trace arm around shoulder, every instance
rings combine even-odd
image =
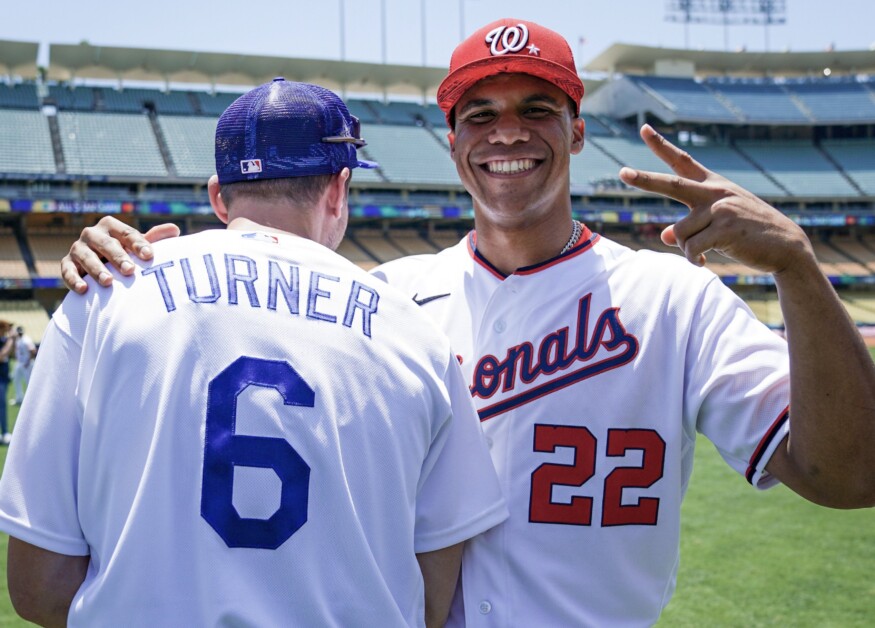
[[[24,619],[42,626],[66,626],[71,601],[84,580],[89,562],[89,556],[74,556],[55,553],[30,544],[14,537],[10,537],[8,547],[7,573],[9,594],[15,611]]]

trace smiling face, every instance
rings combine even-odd
[[[570,220],[570,157],[583,148],[584,121],[574,116],[568,96],[552,83],[526,74],[501,74],[480,81],[465,93],[455,107],[455,126],[449,137],[453,158],[464,186],[473,197],[478,231],[492,226],[503,229],[526,229],[541,224]]]

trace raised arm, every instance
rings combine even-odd
[[[622,169],[619,176],[627,184],[672,198],[688,206],[691,212],[662,233],[664,243],[680,246],[688,260],[701,266],[707,251],[712,249],[756,269],[773,274],[783,314],[789,348],[791,387],[790,419],[791,432],[772,457],[766,469],[800,495],[813,502],[841,509],[875,506],[875,391],[875,367],[863,340],[819,265],[807,236],[793,221],[748,191],[704,167],[645,124],[640,135],[651,150],[674,170],[674,175]]]
[[[70,251],[61,261],[61,275],[66,287],[80,294],[87,290],[87,285],[81,278],[86,274],[91,275],[102,287],[112,284],[112,277],[107,268],[106,263],[112,264],[124,275],[129,275],[135,270],[128,254],[132,253],[144,260],[152,259],[150,243],[166,238],[179,236],[180,232],[178,227],[171,223],[157,225],[144,234],[111,216],[105,216],[94,226],[84,228],[79,239],[72,244]]]

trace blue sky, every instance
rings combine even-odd
[[[146,2],[126,2],[118,0],[39,0],[7,3],[0,25],[0,39],[54,43],[77,43],[85,39],[95,45],[121,46],[333,59],[341,59],[341,22],[344,26],[344,58],[354,61],[379,62],[418,65],[445,66],[462,32],[468,33],[500,16],[530,19],[560,32],[571,42],[580,66],[617,42],[672,47],[685,47],[685,27],[665,20],[667,0],[320,0],[305,2],[294,0],[214,0],[210,2],[188,2],[177,0],[150,0]],[[769,50],[815,51],[832,46],[840,50],[869,49],[875,42],[875,3],[871,0],[786,0],[787,23],[769,28]],[[735,26],[728,30],[729,49],[764,50],[766,38],[763,26]],[[723,26],[691,25],[689,29],[690,48],[724,49],[725,34]]]

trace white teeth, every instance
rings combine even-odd
[[[487,162],[487,169],[492,173],[512,174],[532,169],[535,165],[535,161],[532,159],[518,159],[516,160]]]

